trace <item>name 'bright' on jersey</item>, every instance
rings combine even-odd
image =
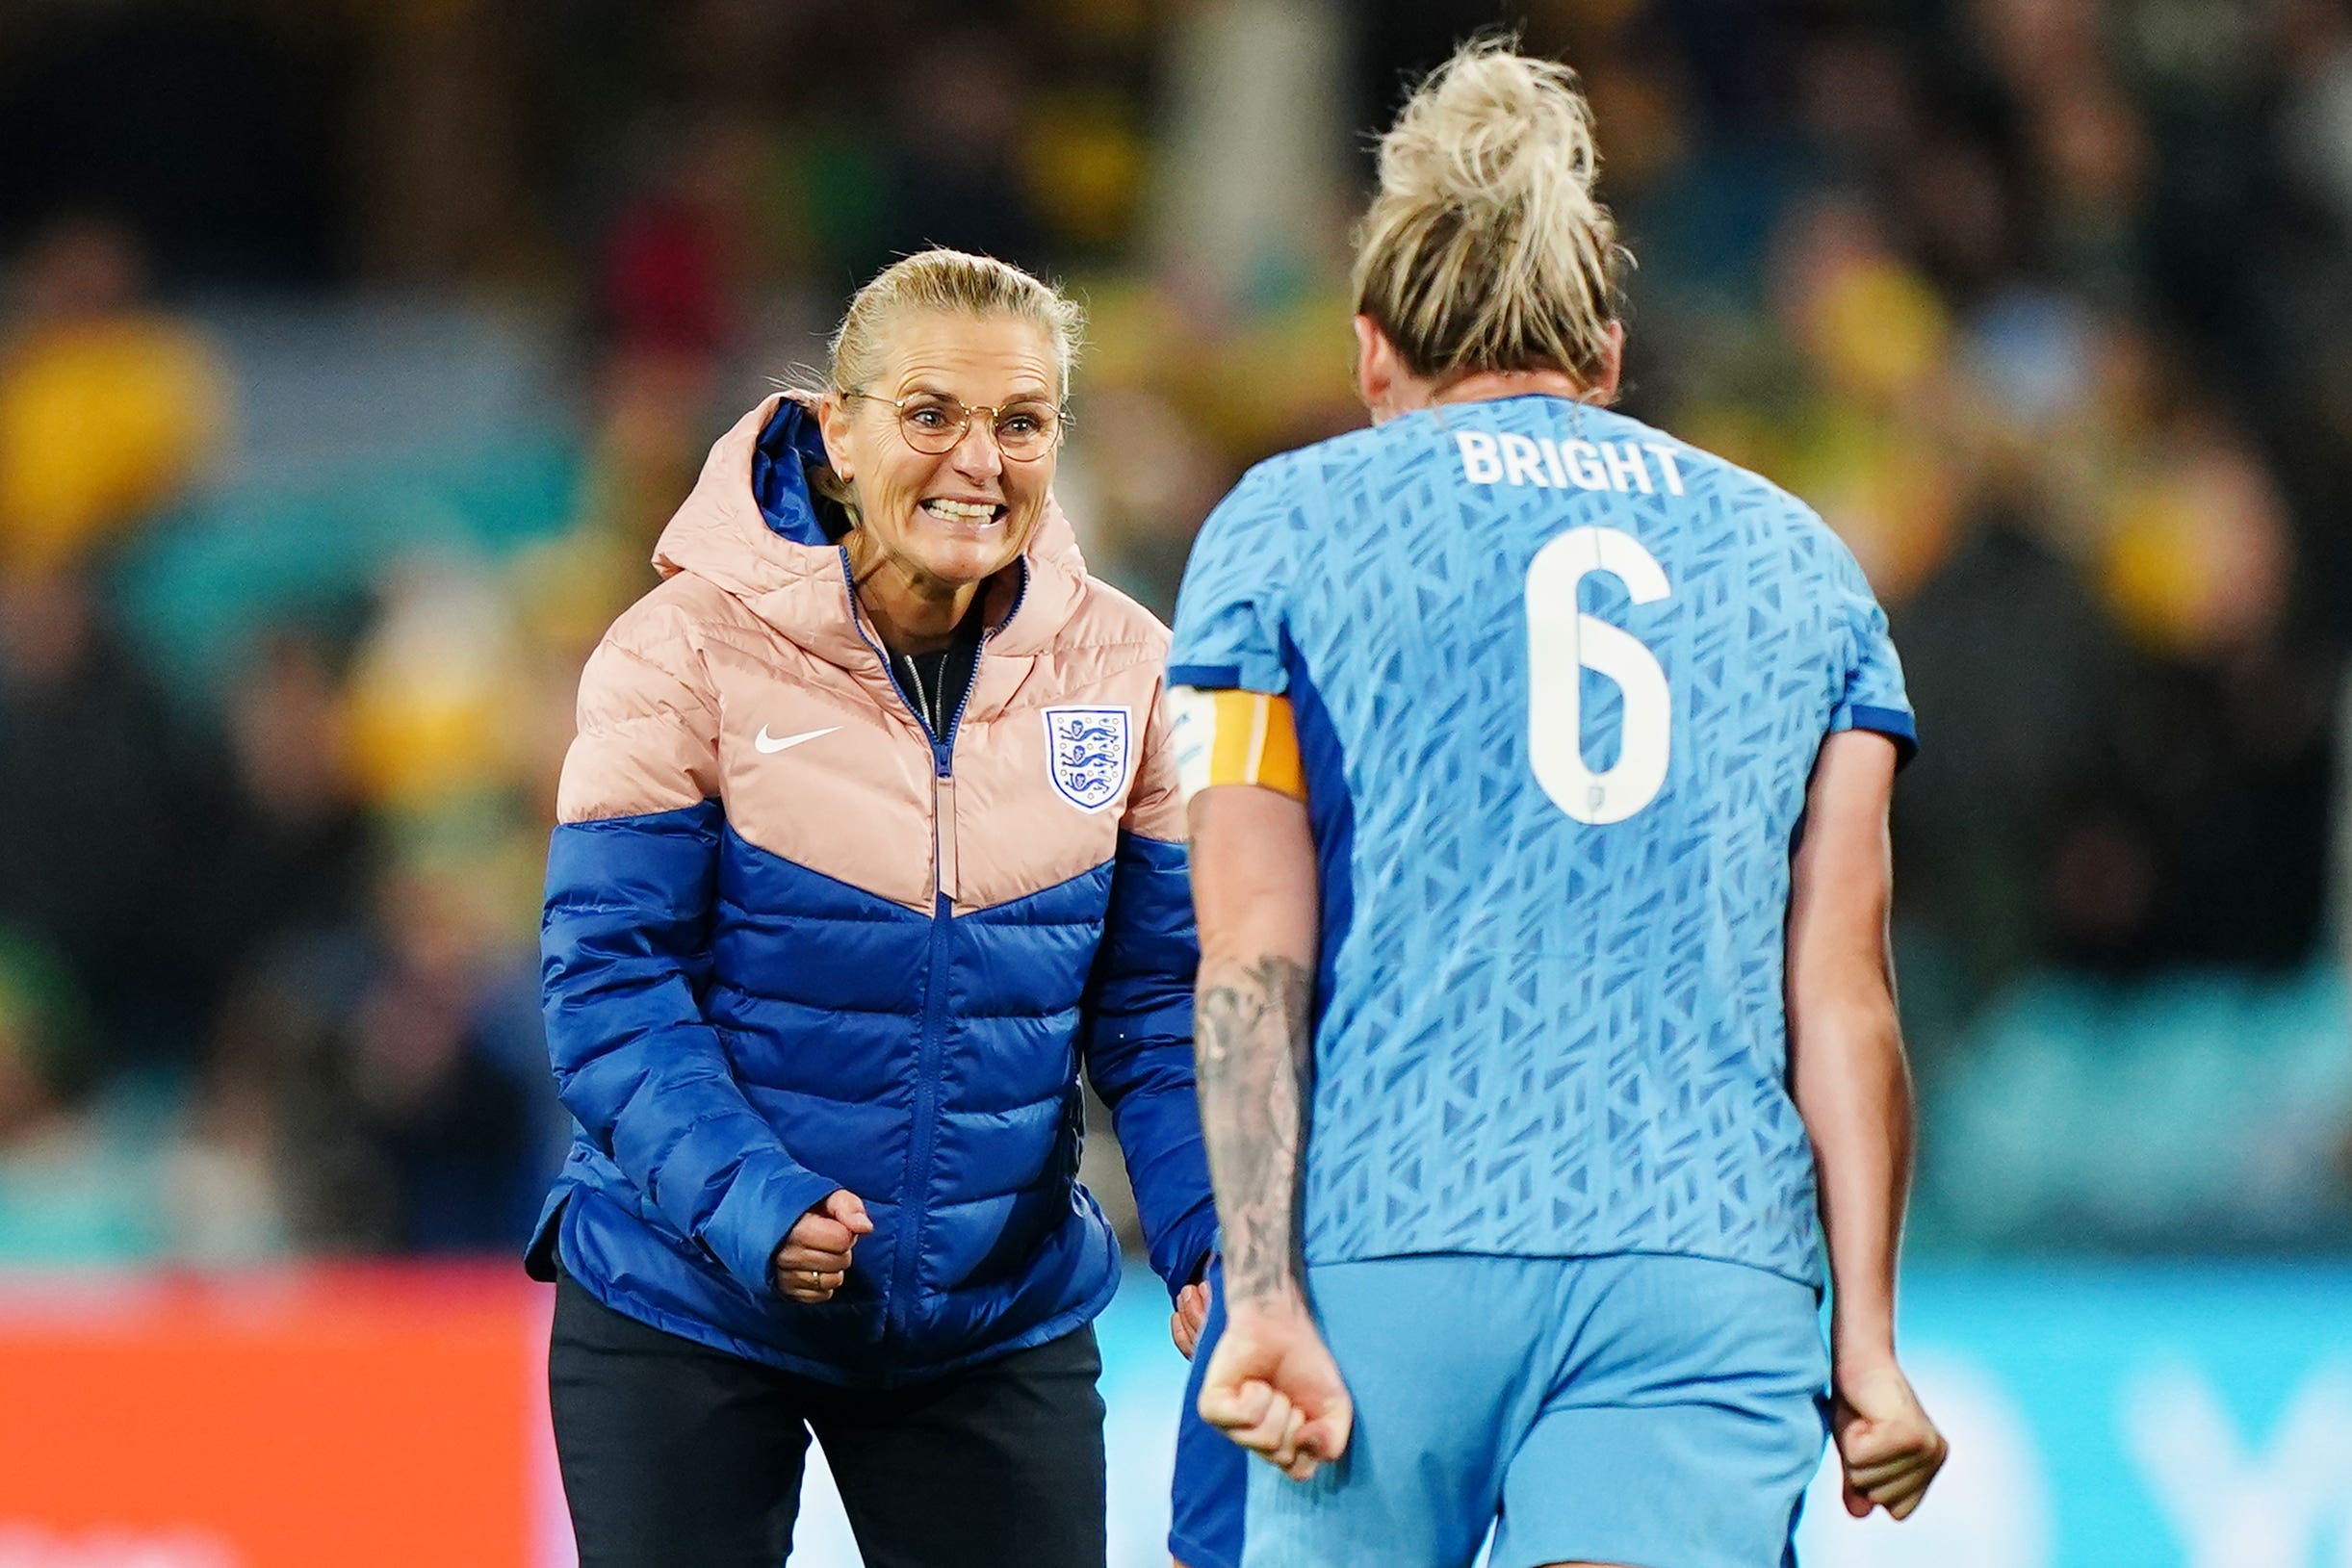
[[[1821,740],[1849,727],[1884,732],[1907,756],[1915,728],[1883,615],[1850,553],[1809,508],[1757,476],[1629,418],[1555,397],[1442,405],[1267,461],[1247,476],[1203,527],[1178,597],[1171,685],[1286,698],[1321,865],[1323,921],[1305,1199],[1307,1258],[1313,1264],[1441,1251],[1549,1257],[1647,1251],[1719,1258],[1819,1282],[1812,1150],[1788,1092],[1782,973],[1792,839]]]

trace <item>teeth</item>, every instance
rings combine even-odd
[[[991,520],[996,515],[997,507],[992,504],[970,503],[943,499],[935,499],[924,503],[926,508],[945,518],[959,521],[983,522]]]

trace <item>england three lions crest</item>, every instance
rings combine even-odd
[[[1071,804],[1087,812],[1099,810],[1120,797],[1129,772],[1130,709],[1123,707],[1064,707],[1045,708],[1049,774],[1056,790]]]

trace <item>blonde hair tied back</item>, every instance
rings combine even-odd
[[[1380,324],[1413,373],[1444,383],[1483,372],[1558,369],[1590,381],[1605,365],[1611,328],[1618,319],[1622,274],[1632,259],[1617,242],[1615,220],[1593,192],[1599,165],[1590,112],[1574,72],[1563,64],[1519,54],[1512,38],[1486,37],[1469,42],[1417,89],[1379,145],[1379,188],[1356,237],[1355,309]]]
[[[875,374],[889,323],[910,312],[930,311],[987,318],[1007,317],[1031,321],[1044,333],[1051,348],[1059,380],[1056,398],[1067,398],[1071,375],[1078,350],[1083,316],[1079,307],[1051,285],[1011,264],[990,257],[936,246],[899,259],[860,288],[829,342],[831,382],[840,391],[859,389]]]

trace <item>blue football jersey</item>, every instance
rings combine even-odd
[[[1812,1147],[1787,1089],[1783,959],[1792,840],[1821,741],[1833,731],[1867,727],[1912,750],[1915,728],[1884,616],[1850,553],[1812,510],[1759,477],[1627,417],[1557,398],[1529,396],[1435,407],[1272,459],[1252,471],[1203,526],[1178,599],[1170,683],[1281,695],[1291,703],[1321,868],[1322,938],[1305,1190],[1305,1252],[1314,1264],[1429,1252],[1552,1256],[1650,1251],[1719,1258],[1818,1281]]]

